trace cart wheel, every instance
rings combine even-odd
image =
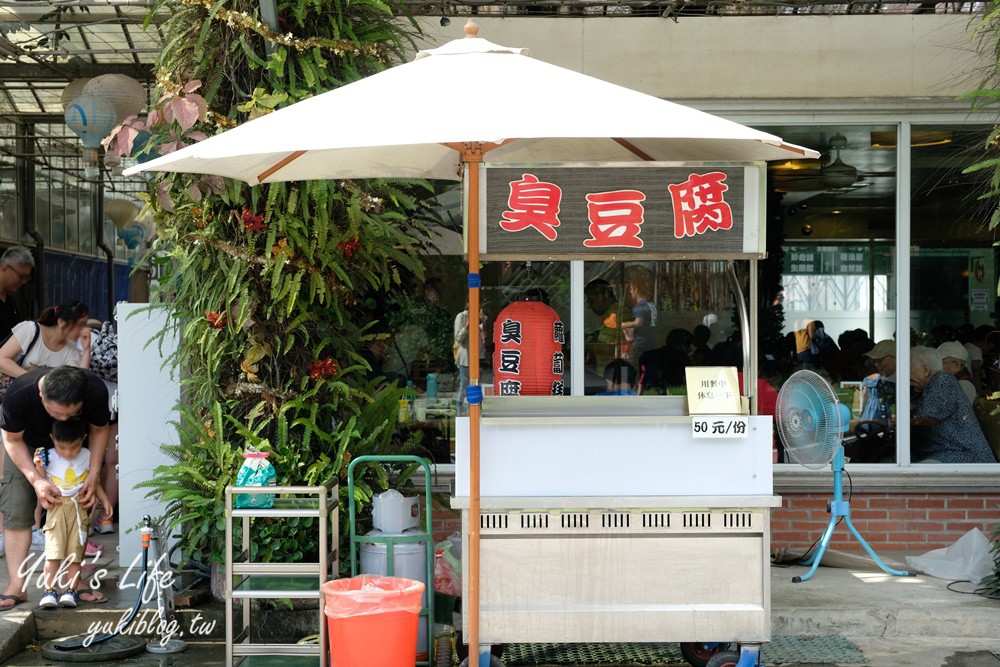
[[[694,667],[707,667],[710,659],[721,652],[728,651],[732,651],[732,644],[724,642],[684,642],[680,644],[680,649],[683,657],[688,663]]]
[[[736,667],[739,660],[739,654],[731,651],[727,651],[722,653],[718,653],[707,662],[706,667]]]
[[[491,654],[490,658],[489,667],[505,667],[505,666],[501,659],[495,655]],[[469,667],[469,661],[467,656],[460,664],[460,667]]]

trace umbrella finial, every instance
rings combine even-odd
[[[475,20],[470,17],[464,27],[465,36],[468,37],[474,38],[478,36],[479,27]]]

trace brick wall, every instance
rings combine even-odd
[[[921,552],[951,545],[971,528],[978,528],[987,534],[1000,522],[1000,494],[965,493],[935,494],[923,493],[909,494],[893,493],[855,493],[850,500],[852,523],[875,550]],[[822,533],[830,519],[825,507],[831,496],[827,494],[782,492],[782,507],[773,509],[771,517],[771,548],[786,547],[796,550],[808,548]],[[433,526],[435,540],[440,541],[461,528],[459,514],[448,507],[439,504],[434,507]],[[845,551],[860,551],[864,550],[843,523],[834,532],[829,548]]]
[[[448,504],[443,504],[436,498],[433,504],[432,529],[435,542],[442,541],[455,532],[461,532],[461,520],[460,513],[456,510],[452,510]]]
[[[929,493],[894,493],[855,493],[850,501],[852,523],[875,550],[901,550],[921,552],[951,545],[969,529],[978,528],[987,534],[1000,520],[1000,494],[964,493],[933,494]],[[786,547],[796,550],[808,548],[822,533],[831,517],[825,510],[831,494],[782,492],[782,507],[773,509],[771,517],[771,548]],[[843,523],[835,529],[829,548],[845,551],[863,551],[861,546]]]

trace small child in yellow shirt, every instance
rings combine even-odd
[[[51,437],[54,446],[48,449],[37,448],[33,460],[39,473],[45,475],[62,493],[61,502],[48,510],[46,523],[43,530],[46,537],[44,575],[46,589],[39,603],[40,608],[76,607],[79,600],[76,589],[84,557],[89,525],[89,511],[79,504],[77,495],[88,477],[90,464],[90,450],[83,447],[88,427],[81,419],[72,419],[65,421],[53,421]],[[104,509],[106,518],[112,518],[113,506],[99,482],[96,486],[97,498]],[[66,561],[65,575],[69,578],[66,587],[60,596],[56,586],[62,581],[60,569]]]

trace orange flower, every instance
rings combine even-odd
[[[205,310],[205,316],[208,321],[210,327],[217,329],[221,329],[225,327],[226,323],[226,318],[225,314],[222,314],[212,311]]]
[[[330,357],[316,360],[309,366],[309,375],[314,380],[318,380],[327,377],[336,376],[339,372],[339,366],[337,362]]]
[[[242,220],[245,229],[252,232],[260,232],[267,226],[263,221],[263,214],[254,214],[248,209],[244,208],[242,212]]]

